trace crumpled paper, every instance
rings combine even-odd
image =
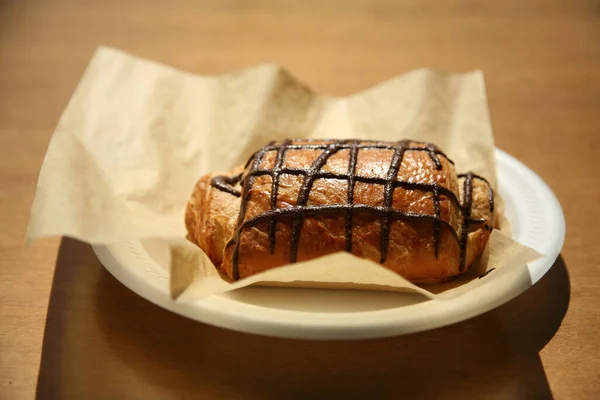
[[[203,173],[223,171],[241,163],[268,141],[289,138],[358,138],[384,140],[412,139],[435,143],[454,160],[458,172],[472,171],[487,178],[496,187],[494,147],[482,73],[451,74],[425,69],[412,71],[352,96],[335,98],[317,94],[282,68],[272,65],[262,65],[219,76],[200,76],[187,73],[110,48],[99,48],[94,55],[54,132],[42,166],[27,233],[28,242],[42,236],[65,235],[94,244],[105,244],[151,238],[163,238],[169,241],[171,250],[171,285],[173,297],[187,301],[257,283],[276,285],[406,291],[418,292],[432,298],[449,289],[464,291],[482,281],[473,277],[491,269],[523,268],[539,254],[498,232],[494,232],[482,261],[469,275],[446,286],[416,286],[377,264],[345,253],[340,253],[302,263],[277,268],[231,284],[222,279],[210,261],[200,249],[185,240],[184,210],[195,183]]]

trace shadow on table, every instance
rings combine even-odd
[[[50,303],[37,391],[38,398],[52,398],[69,396],[135,398],[160,392],[160,398],[342,398],[396,398],[403,395],[409,398],[467,397],[552,398],[539,353],[557,331],[568,308],[570,293],[568,272],[561,256],[538,283],[509,303],[476,318],[444,328],[401,337],[354,342],[332,342],[304,341],[270,338],[233,332],[195,322],[163,310],[139,297],[115,280],[97,261],[90,246],[70,239],[64,239],[60,250]]]

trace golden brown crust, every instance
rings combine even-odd
[[[444,281],[463,272],[460,268],[460,248],[455,232],[460,240],[462,229],[462,216],[459,205],[448,196],[440,195],[440,219],[445,222],[440,228],[438,258],[434,250],[434,222],[427,220],[395,220],[390,223],[388,254],[384,265],[412,282],[431,283]],[[234,236],[238,221],[240,198],[212,187],[209,182],[216,174],[202,176],[196,186],[186,212],[186,225],[190,236],[226,275],[233,279],[233,245],[225,246]],[[292,217],[277,219],[274,251],[271,255],[268,221],[242,230],[239,243],[239,277],[243,278],[268,269],[289,263],[292,231]],[[300,235],[297,261],[303,261],[346,249],[346,212],[337,214],[321,215],[305,217]],[[397,176],[398,180],[427,184],[436,183],[454,193],[457,199],[462,199],[463,178],[457,179],[453,164],[443,156],[438,156],[442,169],[437,169],[428,152],[407,150],[404,155]],[[370,213],[354,212],[352,222],[352,254],[379,262],[381,255],[381,217]],[[348,180],[316,179],[308,197],[308,206],[347,204]],[[393,193],[392,208],[403,212],[430,215],[434,215],[433,194],[427,191],[398,188]],[[388,149],[361,149],[357,156],[356,175],[371,178],[385,178],[394,152]],[[256,176],[249,192],[246,212],[243,222],[258,216],[271,208],[272,177],[266,175]],[[304,177],[283,174],[280,179],[276,204],[277,208],[295,207]],[[481,180],[473,179],[472,218],[485,218],[490,225],[495,222],[489,206],[489,186]],[[354,191],[354,203],[382,207],[384,200],[384,185],[356,181]],[[478,224],[475,228],[469,229],[466,264],[471,265],[483,251],[490,233],[485,224]],[[308,168],[323,150],[288,150],[284,159],[283,168]],[[320,171],[341,174],[347,173],[350,154],[350,149],[344,149],[331,156]],[[260,164],[261,168],[272,169],[276,164],[277,151],[268,151]],[[226,175],[232,176],[241,171],[241,166]]]
[[[229,194],[213,188],[210,183],[213,177],[219,174],[209,174],[201,177],[195,187],[186,209],[185,221],[189,239],[198,245],[208,256],[216,266],[220,266],[223,261],[223,251],[226,244],[232,237],[239,212],[240,204],[240,199]],[[240,172],[243,168],[239,167],[230,172],[234,174]]]

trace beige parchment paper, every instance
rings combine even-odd
[[[262,65],[219,76],[200,76],[187,73],[104,46],[96,51],[63,114],[52,137],[42,166],[29,222],[27,237],[29,242],[42,236],[65,235],[95,244],[104,244],[158,237],[169,241],[171,250],[171,294],[183,302],[257,283],[276,285],[406,291],[418,292],[430,297],[450,289],[463,291],[480,282],[475,275],[493,268],[526,268],[526,263],[538,257],[538,253],[495,231],[482,261],[469,276],[445,286],[420,288],[375,263],[342,253],[271,270],[233,284],[224,281],[203,252],[185,239],[184,210],[196,180],[203,174],[213,171],[224,171],[245,161],[249,155],[269,141],[295,137],[359,138],[389,140],[408,138],[436,143],[454,160],[458,172],[472,171],[486,177],[496,187],[496,170],[493,141],[482,72],[452,74],[426,69],[412,71],[352,96],[337,98],[317,94],[282,68],[272,65]]]

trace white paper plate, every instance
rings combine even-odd
[[[492,291],[486,283],[471,291],[451,299],[442,300],[429,300],[419,295],[365,291],[251,287],[221,295],[216,295],[191,304],[182,304],[172,301],[169,293],[167,244],[156,239],[143,242],[131,242],[107,246],[94,246],[95,252],[108,271],[127,287],[144,298],[168,310],[205,323],[234,330],[272,336],[313,339],[357,339],[383,337],[416,332],[448,325],[482,314],[514,298],[540,279],[552,265],[559,254],[563,244],[565,232],[564,216],[556,198],[547,185],[533,172],[524,165],[501,150],[497,150],[499,180],[498,189],[505,201],[506,215],[511,223],[515,239],[546,256],[529,264],[529,276],[508,276],[499,274],[493,279],[510,279],[509,285],[498,285],[507,289]]]

